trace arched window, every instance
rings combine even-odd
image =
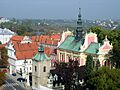
[[[107,66],[107,62],[105,60],[104,65]]]
[[[46,66],[43,67],[43,72],[46,72]]]

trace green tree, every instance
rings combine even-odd
[[[120,78],[120,69],[110,69],[106,67],[103,67],[98,70],[96,71],[93,71],[89,77],[87,84],[87,86],[88,86],[90,90],[120,90],[120,80],[119,82]]]
[[[97,71],[100,66],[100,61],[98,59],[96,62],[96,67]]]
[[[86,77],[88,77],[91,73],[93,70],[93,57],[90,55],[88,55],[86,60],[85,71]]]
[[[4,66],[7,67],[8,65],[8,58],[7,53],[7,49],[5,47],[0,49],[1,54],[0,65],[0,66]]]
[[[111,54],[111,59],[110,57],[112,64],[112,66],[115,66],[116,68],[120,68],[120,54],[119,56],[120,52],[120,44],[115,44],[113,47],[112,51],[110,52]]]
[[[0,48],[0,55],[1,53],[0,62],[0,67],[6,67],[7,68],[8,63],[7,50],[5,47],[4,48]],[[5,77],[5,73],[3,72],[1,72],[1,69],[4,69],[2,68],[0,68],[0,82],[0,86],[4,83]]]
[[[104,30],[103,28],[96,26],[98,27],[91,27],[90,29],[91,31],[96,33],[98,37],[98,42],[102,44],[105,37],[107,34],[109,41],[110,39],[110,43],[112,43],[113,47],[112,51],[110,53],[112,57],[110,58],[110,62],[112,62],[112,66],[115,66],[116,68],[120,68],[120,54],[119,56],[120,52],[120,30]]]
[[[104,30],[102,27],[98,26],[94,26],[96,27],[92,27],[88,30],[91,31],[97,34],[98,40],[99,43],[103,43],[103,41],[106,35],[109,35],[110,30]]]
[[[6,78],[4,73],[0,71],[0,87],[4,82],[4,81]]]
[[[59,81],[63,83],[62,84],[65,86],[65,90],[73,90],[77,88],[76,83],[75,85],[76,82],[75,81],[79,82],[78,81],[78,71],[79,65],[78,61],[75,61],[70,59],[68,63],[60,62],[62,63],[57,63],[56,66],[56,70],[55,68],[56,73],[54,74],[56,74],[63,79]]]

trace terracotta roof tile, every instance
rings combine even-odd
[[[43,44],[56,45],[57,45],[60,39],[60,34],[55,34],[51,36],[46,35],[36,36],[32,36],[32,41],[35,42],[39,42]]]
[[[14,44],[14,48],[16,52],[16,54],[17,60],[26,59],[32,59],[32,58],[38,51],[38,45],[39,47],[38,43],[28,43],[20,44],[22,43],[16,44],[18,43]]]
[[[21,36],[15,35],[9,40],[14,41],[22,41],[24,37],[25,36]]]
[[[60,34],[53,34],[52,36],[51,34],[51,38],[56,40],[60,40],[61,36]]]

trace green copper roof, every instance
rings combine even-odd
[[[33,58],[34,60],[41,61],[50,60],[50,59],[46,54],[38,52],[38,54],[36,54]]]
[[[99,49],[99,43],[91,43],[88,47],[84,52],[86,53],[93,54],[97,54]]]
[[[83,41],[84,40],[76,41],[75,40],[75,36],[68,36],[65,40],[59,47],[61,49],[63,49],[73,51],[80,52],[80,48]]]
[[[33,58],[34,60],[41,61],[50,60],[50,58],[47,58],[49,57],[45,54],[44,53],[44,46],[42,45],[40,45],[39,49],[38,47],[38,52]]]

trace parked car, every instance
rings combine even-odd
[[[25,82],[25,79],[23,78],[17,78],[17,81],[21,82]]]
[[[11,74],[14,76],[16,76],[16,73]]]

